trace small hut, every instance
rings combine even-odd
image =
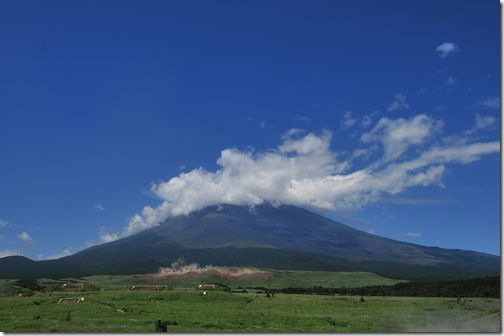
[[[203,290],[210,289],[214,289],[216,288],[215,284],[199,284],[198,287],[198,289]]]

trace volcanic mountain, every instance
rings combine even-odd
[[[35,261],[22,257],[7,257],[0,260],[0,278],[85,276],[95,274],[124,274],[156,272],[160,266],[167,266],[182,256],[187,261],[203,265],[236,266],[250,266],[281,269],[302,270],[369,271],[389,277],[414,280],[453,279],[500,274],[500,257],[478,252],[423,246],[394,240],[363,232],[298,207],[284,205],[278,206],[264,204],[253,207],[226,205],[212,206],[190,214],[170,218],[157,226],[128,237],[86,249],[73,255],[54,260]]]

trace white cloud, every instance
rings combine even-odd
[[[500,97],[491,97],[481,100],[474,104],[474,107],[481,107],[491,109],[499,109],[500,107]]]
[[[8,221],[0,219],[0,228],[4,228],[5,227],[9,224]]]
[[[374,147],[370,148],[358,148],[353,151],[352,155],[352,159],[361,158],[368,158],[371,154],[376,148],[377,147]]]
[[[400,93],[399,93],[394,96],[394,100],[389,106],[387,109],[389,112],[399,110],[408,110],[410,107],[408,103],[406,101],[407,97],[404,95]]]
[[[114,241],[120,238],[120,237],[118,234],[109,232],[106,227],[100,227],[100,243],[105,243],[109,242]]]
[[[70,249],[64,249],[64,250],[60,252],[46,257],[42,256],[40,256],[41,258],[39,259],[50,260],[57,259],[74,254],[75,252]]]
[[[483,129],[487,128],[491,126],[495,123],[496,119],[495,117],[489,116],[482,116],[476,113],[475,118],[475,124],[473,128],[465,132],[466,135],[470,135],[475,133]]]
[[[33,240],[30,235],[26,232],[20,232],[22,233],[18,234],[18,238],[23,241],[26,242],[30,243],[34,241]]]
[[[360,122],[360,126],[363,128],[367,128],[372,124],[372,120],[371,116],[364,116]]]
[[[452,42],[444,42],[436,48],[436,50],[441,58],[445,58],[459,51],[459,47],[456,43]]]
[[[476,114],[475,119],[476,117],[475,127],[477,130],[489,127],[490,126],[496,121],[496,118],[491,116],[482,116],[478,114]]]
[[[356,118],[352,118],[352,112],[349,110],[345,112],[343,117],[341,121],[341,129],[345,130],[353,126],[357,123],[358,120]]]
[[[422,236],[422,233],[412,232],[407,232],[402,235],[414,238],[418,238]]]
[[[443,86],[447,88],[448,90],[453,89],[457,84],[457,79],[451,76],[443,83]]]
[[[396,195],[411,187],[435,185],[442,186],[442,178],[448,164],[466,164],[480,159],[484,155],[500,152],[500,142],[475,142],[469,137],[449,142],[435,141],[442,130],[443,122],[422,114],[406,119],[401,118],[395,119],[381,118],[371,131],[362,136],[363,142],[382,148],[383,155],[377,158],[369,155],[365,150],[358,154],[349,152],[346,159],[331,149],[332,135],[328,130],[318,135],[297,129],[290,130],[282,138],[282,142],[278,147],[260,152],[245,151],[233,148],[223,150],[217,162],[219,168],[213,172],[200,168],[181,173],[165,182],[153,184],[151,190],[162,202],[158,207],[147,206],[131,218],[127,226],[120,233],[101,232],[101,242],[111,241],[157,225],[169,217],[187,214],[211,205],[228,204],[253,206],[266,202],[277,204],[287,204],[321,210],[355,209],[380,200],[385,195]],[[355,156],[370,160],[364,168],[350,171]]]
[[[94,206],[93,204],[93,209],[97,211],[104,211],[104,207],[100,204],[95,204]]]
[[[118,234],[112,233],[104,233],[100,235],[100,241],[101,243],[105,243],[109,242],[114,241],[120,238]],[[141,229],[138,230],[134,232],[137,232],[141,230]],[[149,227],[144,227],[147,228]]]
[[[19,250],[11,249],[8,249],[4,250],[0,250],[0,258],[9,257],[7,256],[12,256],[21,255],[21,252]]]
[[[384,149],[384,160],[389,161],[393,160],[401,156],[411,145],[419,145],[423,143],[438,132],[444,126],[441,120],[435,120],[425,114],[421,114],[409,119],[398,118],[398,119],[381,118],[373,129],[361,137],[362,143],[381,142]]]

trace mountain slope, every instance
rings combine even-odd
[[[189,262],[228,266],[251,266],[282,269],[348,271],[369,271],[389,277],[414,280],[451,279],[500,274],[500,257],[477,252],[427,247],[393,240],[366,233],[300,208],[289,206],[276,207],[266,204],[252,208],[228,205],[216,207],[209,207],[189,215],[170,218],[158,226],[116,241],[92,247],[70,256],[54,260],[34,262],[26,258],[10,257],[0,259],[0,278],[81,276],[95,274],[124,274],[156,272],[159,267],[168,265],[180,257],[184,257]]]
[[[197,212],[169,219],[151,230],[158,234],[187,247],[208,248],[232,245],[245,246],[272,247],[288,250],[302,251],[349,259],[391,261],[422,265],[437,265],[449,262],[458,262],[479,264],[488,262],[492,263],[495,258],[484,253],[428,247],[393,240],[360,231],[298,207],[284,206],[275,207],[268,204],[264,204],[253,208],[228,205],[216,207],[209,207]]]

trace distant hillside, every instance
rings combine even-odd
[[[156,272],[160,266],[167,266],[180,257],[184,257],[187,262],[195,262],[202,265],[243,266],[298,270],[353,271],[368,271],[391,278],[413,280],[456,279],[500,274],[500,257],[478,252],[428,247],[393,240],[366,233],[300,208],[289,206],[276,207],[265,204],[254,208],[227,205],[207,208],[189,215],[171,218],[158,226],[116,241],[92,247],[70,256],[48,261],[34,261],[20,257],[9,257],[0,259],[0,278],[51,277],[80,276],[98,274],[127,274]]]

